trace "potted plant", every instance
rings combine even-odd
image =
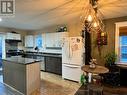
[[[117,59],[117,56],[115,52],[111,52],[105,55],[107,56],[104,57],[105,61],[105,66],[110,69],[113,65],[114,66]]]
[[[84,74],[82,74],[80,78],[80,81],[83,86],[86,82],[86,79]]]

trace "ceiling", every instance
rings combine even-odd
[[[83,13],[83,9],[85,9],[85,6],[88,5],[88,0],[51,0],[15,0],[16,2],[15,16],[13,17],[7,18],[3,18],[3,20],[4,21],[0,22],[0,26],[5,27],[15,28],[20,29],[31,30],[35,30],[42,29],[42,28],[54,25],[65,24],[71,21],[78,20],[80,20],[80,18]],[[127,9],[127,0],[99,0],[98,3],[98,7],[100,12],[103,14],[104,18],[104,19],[111,18],[119,17],[123,16],[127,16],[127,12],[125,12]]]

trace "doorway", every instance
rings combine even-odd
[[[0,37],[0,70],[2,67],[2,37]]]
[[[3,78],[2,69],[2,45],[3,47],[2,43],[3,39],[1,35],[0,37],[0,82],[3,82]]]

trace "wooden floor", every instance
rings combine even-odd
[[[127,95],[127,87],[113,87],[105,85],[103,85],[104,89],[103,87],[103,95]],[[88,92],[89,94],[88,90],[85,90],[85,86],[81,86],[77,91],[75,94],[76,95],[89,95]]]
[[[120,95],[127,95],[127,87],[117,87],[106,85],[104,85],[104,92],[113,93],[111,94]]]

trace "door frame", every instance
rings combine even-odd
[[[2,59],[5,59],[6,58],[6,54],[5,45],[5,34],[0,33],[0,37],[2,37]]]

